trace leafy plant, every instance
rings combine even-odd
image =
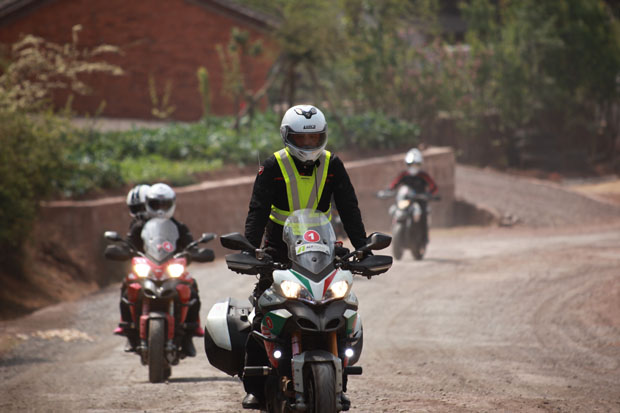
[[[209,77],[207,69],[201,66],[197,71],[197,76],[199,84],[199,90],[201,97],[202,104],[203,110],[203,119],[207,119],[210,113],[211,98]]]
[[[169,119],[176,109],[175,106],[170,104],[170,98],[172,90],[172,84],[170,81],[166,81],[162,94],[160,95],[157,90],[155,79],[153,75],[149,75],[148,81],[149,89],[149,94],[152,105],[151,113],[158,119]]]
[[[117,76],[123,72],[118,66],[95,60],[105,53],[120,52],[116,47],[104,45],[91,49],[78,47],[78,34],[81,29],[79,25],[73,27],[71,44],[60,45],[32,35],[24,36],[11,47],[0,76],[0,140],[2,147],[0,154],[0,251],[0,263],[15,267],[19,264],[23,245],[29,234],[38,210],[39,202],[62,190],[73,178],[75,163],[69,151],[76,143],[76,137],[72,128],[67,120],[53,113],[47,108],[51,92],[58,88],[67,88],[76,93],[89,93],[89,87],[79,79],[82,73],[101,72]]]

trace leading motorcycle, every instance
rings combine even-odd
[[[337,243],[333,228],[323,213],[307,209],[294,212],[284,223],[283,238],[288,246],[290,263],[274,262],[264,249],[256,250],[239,232],[221,236],[221,245],[232,250],[251,251],[256,254],[240,253],[226,255],[226,262],[229,269],[238,273],[253,275],[273,270],[273,284],[257,299],[258,312],[263,315],[260,321],[260,331],[252,328],[256,312],[251,304],[230,298],[216,303],[208,313],[205,330],[205,350],[210,363],[231,376],[263,378],[264,392],[258,396],[262,408],[270,413],[297,412],[331,413],[349,409],[343,394],[346,390],[348,376],[362,374],[362,368],[355,365],[360,356],[363,343],[363,332],[361,318],[358,313],[358,300],[352,289],[354,273],[370,278],[387,271],[392,265],[391,256],[372,255],[367,252],[388,247],[392,237],[377,232],[370,236],[368,244],[352,253]],[[267,357],[264,365],[244,365],[245,347],[248,339],[257,341]]]
[[[171,366],[176,365],[187,355],[182,352],[182,342],[188,331],[194,331],[197,326],[186,322],[186,317],[189,307],[195,304],[195,299],[191,299],[191,286],[194,281],[187,269],[190,260],[196,262],[209,262],[214,260],[214,250],[204,248],[196,249],[199,244],[207,242],[215,238],[215,234],[205,233],[181,251],[176,253],[176,244],[179,234],[176,226],[171,220],[162,218],[152,218],[145,225],[141,235],[144,240],[144,252],[136,250],[129,242],[113,231],[106,231],[103,237],[114,243],[106,247],[104,254],[107,259],[120,261],[131,260],[131,270],[124,280],[127,286],[127,298],[123,298],[130,308],[132,321],[121,326],[133,337],[138,337],[139,343],[135,352],[140,356],[142,364],[148,366],[149,382],[156,383],[164,381],[171,375]]]

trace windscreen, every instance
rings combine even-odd
[[[333,262],[336,237],[333,229],[327,217],[322,212],[309,209],[301,209],[293,212],[286,221],[284,225],[283,238],[288,247],[288,255],[292,262],[306,269],[311,273],[318,274]]]
[[[144,244],[144,251],[147,256],[158,263],[162,263],[175,253],[179,233],[177,227],[170,219],[160,218],[151,218],[144,226],[141,234]]]
[[[406,185],[401,185],[398,190],[395,198],[397,202],[398,201],[405,199],[412,199],[414,198],[416,193],[414,189],[413,188]]]

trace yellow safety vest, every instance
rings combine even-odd
[[[311,176],[304,176],[300,175],[291,156],[286,148],[274,153],[274,154],[279,165],[286,184],[289,211],[282,210],[271,204],[271,210],[270,219],[278,224],[283,225],[287,218],[294,211],[307,208],[316,210],[322,194],[326,180],[328,167],[331,155],[330,151],[324,151],[319,159],[320,163],[319,168],[315,167]],[[325,213],[330,221],[331,219],[331,202],[328,209]]]

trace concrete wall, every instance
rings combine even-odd
[[[102,252],[106,243],[102,235],[105,230],[114,230],[123,234],[127,232],[130,219],[125,203],[125,196],[89,201],[63,201],[44,204],[34,235],[35,243],[45,244],[45,250],[62,250],[62,256],[68,257],[85,278],[103,285],[120,278],[119,263],[109,262],[103,258]],[[219,235],[237,231],[243,233],[254,177],[248,176],[218,181],[208,181],[195,185],[175,189],[177,196],[177,208],[175,216],[189,226],[195,238],[203,232],[213,232]],[[387,213],[391,200],[378,200],[375,195],[377,191],[388,186],[404,167],[404,154],[344,163],[355,187],[367,232],[389,230],[389,217]],[[425,168],[436,180],[443,200],[433,204],[432,221],[433,226],[448,226],[452,224],[454,212],[454,154],[450,148],[433,148],[425,151]],[[215,250],[217,258],[231,252],[220,246],[219,239],[207,245]]]

